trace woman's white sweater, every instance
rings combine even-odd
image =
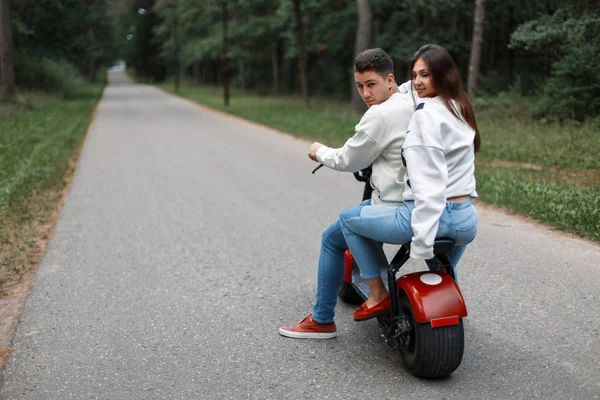
[[[475,132],[465,121],[454,116],[446,107],[440,97],[422,99],[410,121],[402,153],[406,169],[403,177],[397,177],[405,183],[403,195],[404,200],[415,200],[411,222],[414,234],[411,246],[411,257],[418,259],[429,259],[433,257],[433,245],[438,228],[440,218],[443,212],[448,198],[467,195],[477,197],[474,173],[474,142]]]

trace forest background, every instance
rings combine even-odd
[[[90,115],[103,90],[107,68],[123,59],[129,74],[140,82],[155,84],[193,100],[293,134],[339,146],[349,137],[364,108],[353,85],[353,60],[358,51],[370,47],[381,47],[393,57],[398,82],[408,80],[408,66],[414,52],[425,43],[437,43],[448,49],[462,73],[474,105],[482,137],[482,150],[477,159],[477,183],[481,200],[590,239],[600,242],[600,62],[600,0],[329,0],[0,0],[0,289],[37,263],[63,191],[73,169]]]

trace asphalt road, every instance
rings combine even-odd
[[[359,202],[363,188],[349,175],[322,169],[315,176],[309,173],[315,165],[307,157],[308,142],[198,107],[148,86],[130,84],[122,72],[113,72],[85,144],[74,180],[31,292],[14,341],[15,350],[1,377],[0,399],[514,399],[519,398],[600,399],[600,247],[480,206],[480,232],[459,266],[462,287],[470,314],[465,323],[466,347],[462,365],[450,378],[437,381],[418,380],[404,369],[399,355],[380,339],[375,321],[354,323],[351,306],[338,305],[338,338],[326,341],[299,341],[278,336],[277,328],[284,323],[297,322],[310,311],[315,292],[316,266],[321,231],[346,207]]]

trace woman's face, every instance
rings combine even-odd
[[[412,77],[413,85],[418,94],[419,98],[435,97],[437,94],[429,68],[422,58],[418,58],[413,67],[412,73]]]

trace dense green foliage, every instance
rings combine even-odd
[[[540,97],[535,115],[561,119],[581,119],[598,114],[600,69],[595,59],[600,51],[600,20],[597,0],[539,0],[528,2],[513,0],[487,0],[479,92],[488,95],[515,89],[523,95],[536,95]],[[220,84],[222,77],[223,22],[222,1],[200,0],[129,0],[129,7],[124,8],[118,35],[121,39],[128,35],[125,30],[137,29],[124,48],[127,62],[142,75],[151,76],[160,81],[161,74],[152,73],[149,69],[160,67],[172,74],[179,61],[184,74],[206,84]],[[299,92],[296,47],[296,27],[291,1],[259,0],[227,0],[229,49],[228,56],[234,86],[264,93],[276,92],[289,93]],[[383,47],[394,58],[398,82],[406,79],[408,63],[415,51],[424,43],[439,43],[449,50],[466,78],[472,39],[475,1],[419,0],[370,0],[373,19],[371,46]],[[352,86],[350,82],[357,26],[357,9],[355,1],[334,0],[330,1],[303,0],[302,5],[308,61],[307,80],[311,96],[323,95],[346,99],[350,97]],[[141,7],[149,11],[140,16],[137,11]],[[158,46],[157,52],[147,51],[152,46]],[[145,38],[134,38],[144,32]]]
[[[138,77],[144,79],[148,79],[152,81],[161,81],[165,79],[166,73],[166,65],[163,59],[161,41],[155,33],[154,29],[158,23],[158,17],[152,8],[155,0],[134,0],[122,5],[123,11],[118,13],[115,18],[114,31],[114,42],[120,58],[126,61],[129,66],[135,70]]]
[[[11,2],[14,51],[14,60],[15,82],[19,89],[33,89],[56,90],[69,88],[78,82],[78,74],[94,81],[99,69],[112,59],[112,28],[107,13],[106,0],[20,0]]]
[[[534,55],[552,69],[550,77],[540,89],[541,100],[538,114],[546,113],[563,118],[568,118],[581,120],[590,115],[597,115],[600,111],[600,65],[597,58],[600,52],[600,11],[597,4],[593,6],[593,2],[581,2],[580,7],[566,5],[552,15],[547,15],[521,25],[512,35],[512,46]]]

